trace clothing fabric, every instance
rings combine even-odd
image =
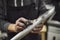
[[[17,1],[16,5],[14,5],[14,0],[0,0],[0,25],[1,26],[0,28],[2,31],[4,31],[8,33],[8,36],[10,38],[6,39],[7,40],[11,39],[15,34],[17,34],[17,33],[12,33],[7,30],[8,25],[12,23],[15,23],[16,20],[21,17],[27,18],[25,18],[30,20],[35,19],[39,16],[40,13],[37,13],[35,9],[35,6],[34,3],[30,3],[30,0],[29,1],[27,4],[25,4],[28,0],[26,0],[24,1],[24,6],[19,5],[21,4],[20,2],[21,2],[21,0],[15,0],[15,1]],[[40,40],[40,36],[38,34],[32,34],[30,33],[25,37],[22,40]],[[44,10],[46,10],[42,8],[43,10],[41,10],[40,12]],[[16,6],[16,5],[18,5]],[[29,3],[29,4],[28,3]],[[27,4],[28,4],[28,5]],[[5,39],[4,40],[5,40]]]
[[[60,8],[60,0],[52,0],[51,2],[55,7],[56,14],[55,15],[53,18],[53,20],[56,20],[60,22],[60,10],[59,12]]]
[[[10,9],[10,6],[7,10],[7,21],[12,22],[10,23],[14,23],[18,18],[23,17],[30,20],[34,19],[38,17],[38,15],[39,14],[35,13],[34,9],[35,10],[33,6],[35,5],[28,5],[30,6],[22,7],[23,8],[17,7],[16,8],[12,7]],[[21,40],[40,40],[39,37],[41,37],[37,34],[29,34],[24,38]],[[8,36],[9,34],[9,38],[10,40],[12,36],[13,37],[16,33],[10,33],[9,31]],[[34,15],[33,16],[33,14],[34,14]]]

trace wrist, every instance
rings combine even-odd
[[[8,29],[8,31],[12,32],[16,32],[16,29],[15,24],[10,24],[7,29]]]

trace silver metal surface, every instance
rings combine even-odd
[[[48,30],[47,35],[48,33],[47,38],[47,40],[60,40],[60,28],[57,27],[59,26],[56,26],[48,25]],[[55,38],[54,39],[54,37],[55,37]]]
[[[0,29],[0,40],[5,39],[7,37],[8,37],[7,33],[3,32],[3,34]]]
[[[33,24],[29,26],[24,30],[20,32],[11,39],[9,40],[20,40],[25,36],[35,27],[39,24],[46,21],[53,13],[55,9],[55,7],[52,7],[52,8],[37,18],[37,21],[33,23]]]
[[[50,25],[55,26],[60,26],[60,22],[59,21],[51,20],[47,22],[49,26]]]

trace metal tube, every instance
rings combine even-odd
[[[48,25],[57,26],[59,26],[60,28],[60,22],[59,21],[51,20],[47,22]]]
[[[33,23],[33,24],[29,26],[24,30],[20,32],[15,36],[11,39],[9,40],[20,40],[25,36],[35,27],[39,24],[46,21],[49,17],[53,14],[55,7],[54,7],[45,13],[38,17],[37,21]]]

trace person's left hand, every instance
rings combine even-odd
[[[39,33],[42,28],[43,28],[43,24],[39,24],[41,25],[37,25],[31,32],[32,33]]]

